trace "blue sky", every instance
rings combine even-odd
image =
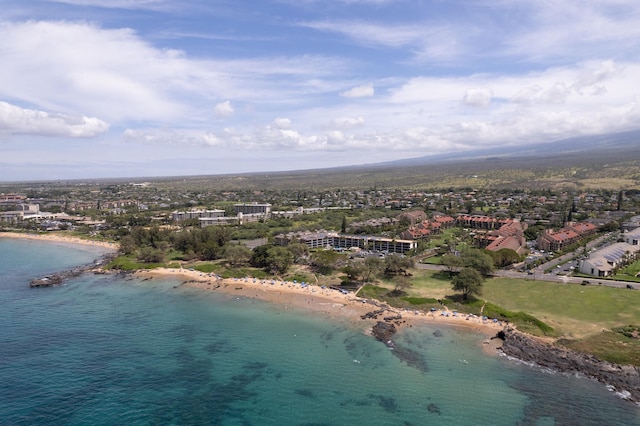
[[[633,0],[245,0],[0,0],[0,181],[211,174],[307,169],[360,164],[483,148],[550,142],[562,138],[640,129],[640,2]]]

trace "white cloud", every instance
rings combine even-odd
[[[158,48],[142,39],[135,31],[128,29],[106,29],[92,23],[59,21],[53,22],[28,21],[17,23],[0,23],[0,97],[12,99],[47,110],[68,111],[83,111],[89,114],[102,117],[112,123],[136,121],[142,123],[199,123],[208,121],[207,112],[210,99],[231,98],[239,100],[249,106],[303,103],[311,95],[335,92],[344,83],[329,81],[346,68],[347,61],[324,56],[305,55],[298,57],[258,57],[243,59],[191,58],[183,51]],[[270,114],[274,108],[266,107]]]
[[[231,104],[229,100],[228,100],[221,103],[216,104],[214,108],[214,113],[216,116],[225,117],[231,116],[234,112],[234,109]]]
[[[364,125],[365,121],[364,117],[359,116],[354,118],[353,117],[349,117],[337,118],[332,121],[336,127],[346,129]]]
[[[109,124],[96,118],[81,116],[75,116],[58,113],[52,113],[29,109],[24,109],[14,105],[0,101],[0,134],[18,134],[52,136],[81,137],[94,137],[109,130]]]
[[[275,119],[273,123],[276,128],[281,129],[289,129],[291,126],[291,120],[287,118],[281,118],[279,117]]]
[[[467,105],[477,107],[486,107],[490,104],[492,96],[492,90],[488,88],[475,88],[467,90],[463,98],[463,102]]]
[[[515,103],[528,104],[532,103],[537,98],[539,94],[543,89],[537,85],[533,85],[535,86],[524,87],[510,98],[511,101]]]
[[[557,104],[565,103],[571,92],[570,88],[568,88],[565,84],[560,82],[556,82],[553,86],[541,94],[541,100],[545,102],[552,103],[559,103]]]
[[[363,85],[357,86],[345,91],[339,94],[344,97],[351,98],[369,97],[373,96],[375,92],[374,88],[372,84],[367,84]]]
[[[600,55],[616,55],[620,59],[636,55],[640,50],[636,41],[640,36],[640,11],[639,4],[632,0],[611,1],[603,0],[567,0],[560,2],[522,2],[515,6],[508,4],[509,8],[513,7],[528,18],[517,27],[510,30],[510,37],[504,37],[506,47],[502,54],[517,56],[527,61],[559,60],[563,62],[585,59]]]

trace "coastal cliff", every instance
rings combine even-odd
[[[558,346],[546,343],[509,327],[507,327],[495,336],[503,341],[501,349],[504,354],[522,361],[533,363],[539,366],[563,373],[578,373],[597,380],[606,385],[613,391],[617,393],[623,398],[640,405],[640,371],[637,367],[619,365],[601,360],[592,355],[577,352]]]

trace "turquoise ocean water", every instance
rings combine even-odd
[[[399,345],[419,358],[422,369],[406,365],[387,348],[345,321],[328,320],[324,315],[292,310],[254,300],[176,287],[177,280],[136,280],[126,277],[87,274],[54,288],[29,289],[30,279],[92,261],[101,255],[98,248],[0,238],[0,425],[194,425],[201,424],[224,425],[640,425],[640,410],[617,397],[602,385],[586,379],[554,374],[504,358],[484,355],[480,343],[484,338],[472,332],[443,327],[408,328],[397,337]]]

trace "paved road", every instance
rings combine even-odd
[[[585,285],[599,285],[620,288],[627,288],[627,285],[631,285],[632,289],[640,289],[640,283],[631,283],[623,281],[606,280],[599,278],[591,278],[571,277],[562,275],[550,274],[545,274],[537,270],[531,275],[524,273],[514,271],[499,270],[494,273],[495,276],[513,278],[519,278],[534,281],[544,281],[555,282],[563,284],[581,284],[585,281]]]

